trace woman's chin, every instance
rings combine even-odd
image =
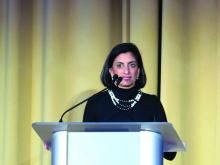
[[[134,84],[120,84],[119,87],[120,88],[126,89],[130,89],[130,88],[134,87]]]

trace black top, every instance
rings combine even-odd
[[[95,95],[87,102],[83,118],[83,122],[166,122],[167,120],[163,107],[159,99],[154,95],[146,94],[147,93],[142,93],[140,100],[135,104],[133,108],[126,110],[119,109],[116,105],[114,105],[112,100],[108,92],[109,91],[106,91]],[[128,100],[133,99],[137,96],[138,92],[138,88],[134,87],[130,89],[123,89],[115,87],[108,89],[113,92],[115,96],[121,100]],[[164,153],[164,157],[169,160],[171,160],[175,158],[176,153]]]
[[[86,105],[84,115],[83,121],[86,122],[163,122],[167,121],[165,113],[162,105],[159,100],[156,96],[143,93],[139,101],[135,104],[133,108],[129,110],[122,110],[115,106],[112,101],[108,91],[103,92],[103,93],[96,95],[89,100]],[[126,89],[116,88],[116,87],[111,89],[116,97],[122,100],[127,100],[135,98],[138,92],[138,91],[139,90],[134,87],[131,89]]]

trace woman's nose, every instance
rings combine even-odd
[[[129,67],[125,67],[124,69],[124,73],[127,74],[131,73],[130,72],[130,71]]]

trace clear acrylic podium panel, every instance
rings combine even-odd
[[[163,160],[162,155],[163,151],[169,152],[174,151],[182,151],[186,149],[170,123],[157,123],[152,123],[34,123],[33,127],[45,143],[52,141],[52,159],[53,165],[67,164],[70,165],[74,164],[79,165],[108,165],[112,164],[117,165],[121,164],[132,165],[142,165],[146,164],[151,165],[163,165]]]

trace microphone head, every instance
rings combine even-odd
[[[116,74],[114,74],[112,78],[113,85],[118,79],[118,75]]]
[[[116,84],[117,88],[118,86],[121,82],[123,78],[122,77],[118,77]]]

